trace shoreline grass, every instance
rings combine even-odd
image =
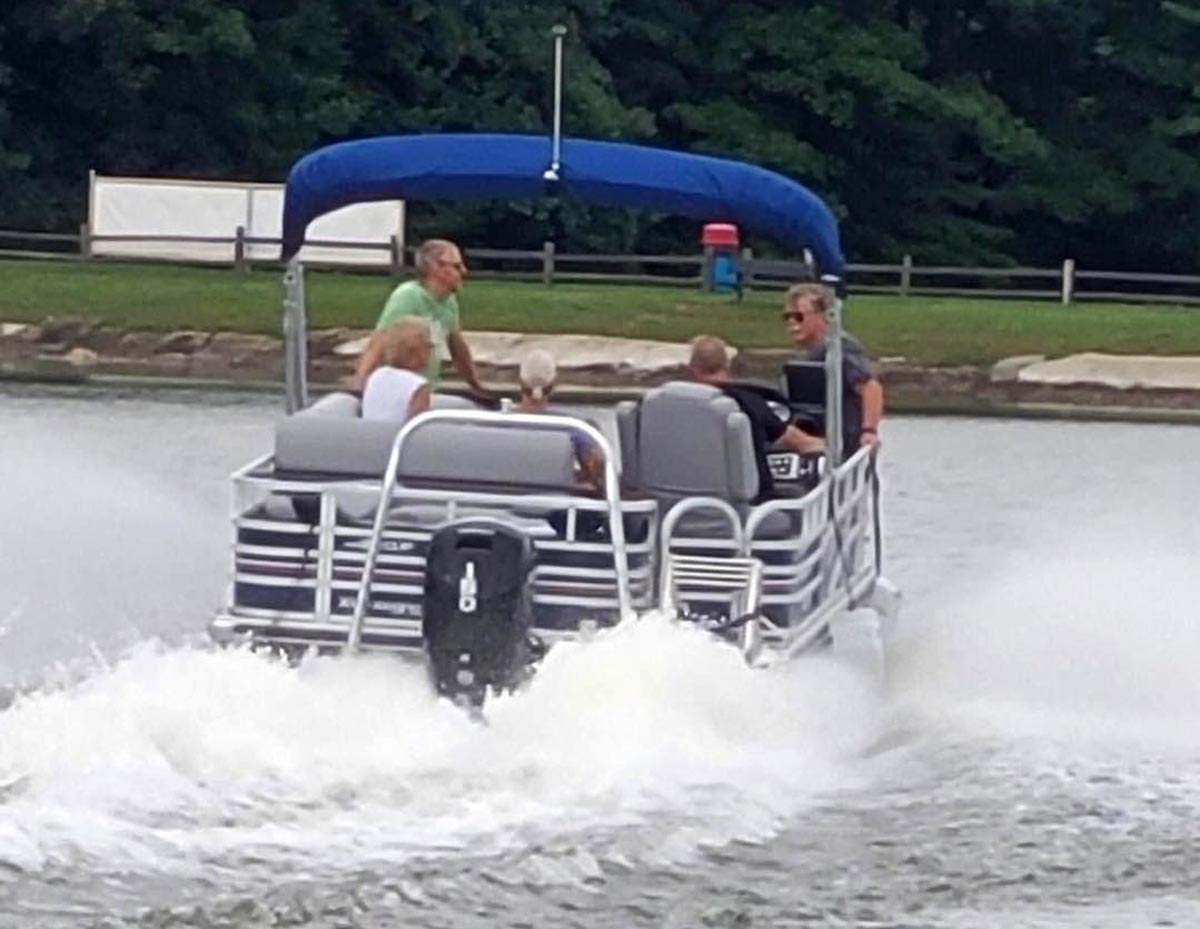
[[[1200,307],[1126,304],[1076,304],[1066,307],[1046,301],[856,295],[847,302],[846,324],[876,357],[902,357],[921,365],[989,364],[1005,356],[1025,354],[1063,355],[1087,350],[1125,354],[1200,354]],[[50,316],[84,319],[127,330],[169,331],[179,329],[280,334],[282,289],[279,274],[263,270],[247,273],[159,264],[71,263],[0,260],[0,322],[38,322]],[[614,284],[554,284],[482,279],[469,281],[460,299],[466,329],[610,335],[681,341],[703,332],[719,335],[742,349],[788,347],[779,317],[781,293],[755,292],[742,301],[685,287]],[[370,328],[395,281],[383,276],[311,271],[306,278],[311,328]]]

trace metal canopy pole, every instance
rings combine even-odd
[[[307,331],[303,264],[294,256],[288,263],[284,278],[285,289],[283,327],[284,345],[285,407],[288,414],[294,413],[308,405],[307,373]]]
[[[551,182],[558,182],[561,163],[562,84],[563,74],[563,41],[567,31],[566,26],[559,24],[552,27],[551,33],[554,38],[555,49],[554,78],[554,105],[551,166],[543,173],[544,180]]]
[[[827,292],[826,316],[828,325],[825,359],[826,391],[826,423],[825,436],[831,467],[826,471],[830,478],[843,461],[843,343],[842,302],[836,290],[841,279],[832,275],[823,275],[821,281]]]

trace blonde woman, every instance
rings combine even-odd
[[[384,330],[381,339],[381,357],[383,364],[371,372],[364,387],[362,403],[362,415],[363,419],[389,421],[401,423],[429,409],[431,398],[430,387],[424,375],[433,346],[430,326],[425,319],[417,317],[404,317]]]

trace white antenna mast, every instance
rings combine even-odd
[[[561,163],[561,127],[563,60],[563,40],[567,32],[567,27],[557,23],[551,30],[555,45],[554,105],[552,147],[552,158],[550,166],[544,173],[543,178],[548,182],[558,182]]]

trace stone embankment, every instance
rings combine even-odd
[[[1200,358],[1136,358],[1088,354],[1048,360],[1039,355],[1008,358],[992,366],[929,367],[913,364],[902,358],[879,358],[877,368],[887,390],[889,410],[897,411],[1151,419],[1200,422]],[[281,381],[283,374],[281,342],[276,336],[223,332],[178,331],[164,334],[122,330],[75,320],[51,318],[38,325],[0,322],[0,378],[53,381],[108,380],[115,376],[159,377],[169,382],[257,383]],[[534,347],[547,349],[558,359],[562,384],[592,389],[592,396],[624,394],[686,374],[687,344],[593,336],[473,332],[467,335],[484,378],[501,386],[513,384],[521,357]],[[337,385],[351,373],[367,331],[336,329],[312,332],[309,343],[311,382],[316,385]],[[774,382],[790,352],[782,350],[745,350],[734,359],[737,376]]]

